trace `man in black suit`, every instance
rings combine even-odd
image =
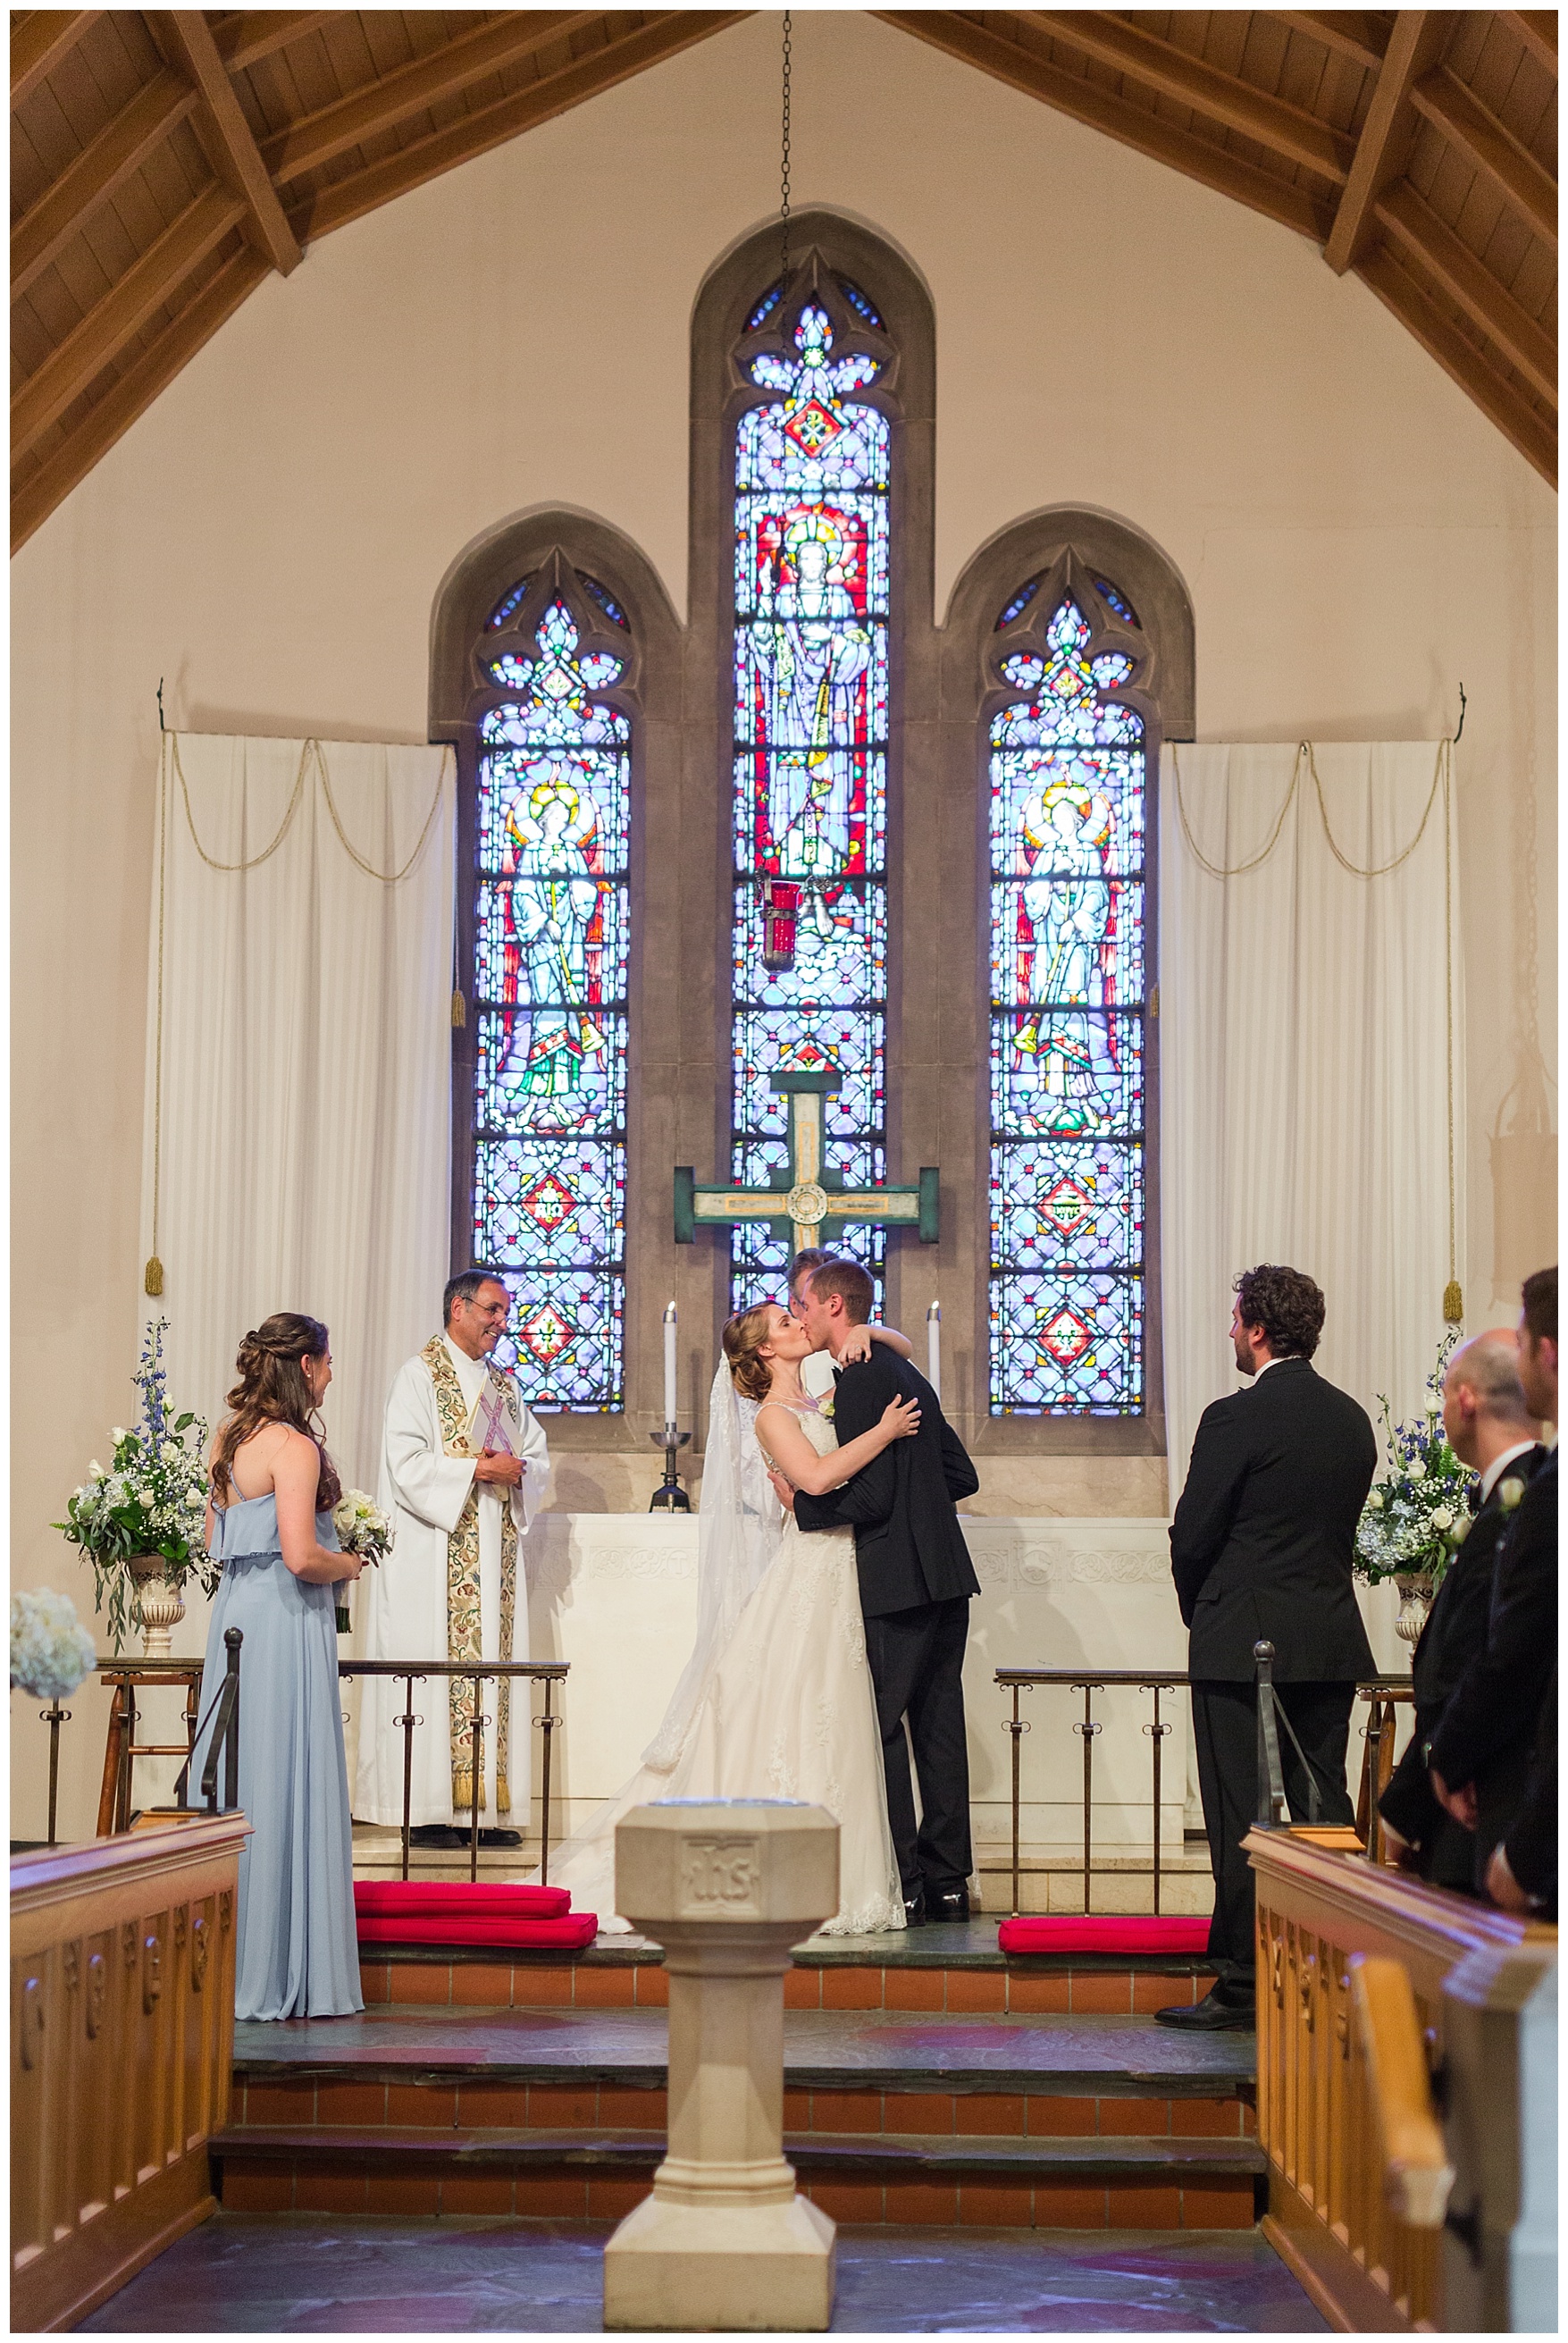
[[[1557,1642],[1557,1453],[1554,1449],[1527,1484],[1497,1554],[1485,1642],[1472,1658],[1446,1705],[1429,1748],[1432,1785],[1440,1804],[1475,1835],[1476,1885],[1485,1888],[1494,1851],[1505,1840],[1525,1798],[1531,1763],[1555,1664]],[[1527,1406],[1543,1419],[1557,1421],[1557,1272],[1555,1266],[1525,1281],[1519,1338],[1519,1368]]]
[[[879,1342],[868,1361],[847,1367],[837,1378],[834,1426],[841,1444],[874,1425],[893,1398],[917,1397],[922,1413],[917,1435],[893,1443],[843,1487],[818,1498],[773,1482],[803,1532],[853,1526],[868,1656],[882,1738],[890,1828],[910,1925],[968,1917],[967,1883],[972,1868],[967,1753],[961,1681],[970,1600],[980,1589],[954,1504],[978,1489],[980,1479],[927,1380]],[[857,1262],[834,1259],[818,1264],[798,1285],[796,1312],[818,1347],[838,1356],[851,1328],[869,1322],[873,1295],[870,1278]],[[907,1715],[922,1812],[917,1826],[903,1723]]]
[[[1360,1404],[1317,1376],[1310,1363],[1323,1326],[1324,1298],[1313,1280],[1286,1266],[1260,1265],[1237,1279],[1231,1332],[1238,1371],[1253,1378],[1252,1387],[1212,1403],[1202,1415],[1171,1534],[1172,1574],[1190,1639],[1189,1660],[1199,1776],[1216,1892],[1208,1952],[1217,1982],[1202,2003],[1157,2011],[1160,2021],[1196,2032],[1247,2027],[1253,2024],[1254,1887],[1241,1840],[1256,1818],[1258,1794],[1255,1642],[1265,1638],[1275,1645],[1274,1684],[1317,1784],[1324,1824],[1354,1822],[1343,1770],[1355,1683],[1373,1666],[1352,1578],[1354,1533],[1377,1462],[1372,1426]],[[1287,1734],[1280,1734],[1285,1791],[1293,1819],[1307,1818],[1307,1779]]]
[[[1449,1700],[1472,1658],[1485,1645],[1496,1552],[1523,1491],[1545,1455],[1520,1381],[1518,1343],[1512,1329],[1500,1329],[1480,1335],[1455,1352],[1444,1374],[1443,1428],[1455,1454],[1481,1476],[1472,1493],[1468,1530],[1446,1572],[1412,1658],[1414,1731],[1379,1804],[1390,1850],[1431,1885],[1463,1893],[1474,1893],[1474,1835],[1441,1805],[1431,1785],[1427,1751]]]

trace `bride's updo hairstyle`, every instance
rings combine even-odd
[[[234,1492],[231,1466],[238,1448],[267,1423],[280,1423],[304,1433],[316,1444],[320,1463],[316,1504],[317,1512],[335,1506],[341,1494],[341,1481],[326,1450],[323,1431],[303,1371],[302,1361],[325,1357],[330,1345],[327,1326],[302,1313],[284,1312],[270,1316],[243,1338],[235,1361],[240,1380],[225,1398],[229,1413],[220,1428],[212,1463],[212,1483],[215,1501],[226,1504]]]
[[[773,1313],[779,1305],[769,1302],[756,1305],[729,1319],[722,1331],[722,1346],[736,1388],[745,1398],[759,1403],[767,1400],[771,1383],[771,1363],[761,1355],[762,1348],[771,1340]]]

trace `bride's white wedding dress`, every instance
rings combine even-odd
[[[728,1370],[717,1379],[699,1526],[709,1533],[698,1647],[643,1767],[551,1864],[551,1884],[569,1888],[575,1908],[598,1911],[602,1929],[626,1928],[614,1914],[614,1826],[632,1807],[660,1799],[749,1796],[794,1799],[822,1805],[839,1824],[839,1906],[822,1933],[845,1934],[901,1929],[907,1922],[888,1820],[880,1741],[866,1652],[851,1530],[804,1534],[771,1501],[756,1443],[756,1404],[724,1395]],[[809,1406],[797,1412],[807,1439],[823,1455],[837,1444],[831,1424]],[[727,1620],[716,1580],[719,1571],[739,1612]],[[739,1442],[727,1471],[719,1432]],[[712,1518],[718,1507],[735,1509],[736,1521]],[[739,1558],[750,1544],[749,1572]]]

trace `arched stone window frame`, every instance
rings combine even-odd
[[[890,417],[890,700],[887,854],[888,962],[886,1179],[910,1182],[932,1155],[920,1152],[918,1079],[910,1059],[904,932],[910,879],[906,803],[934,729],[938,665],[933,608],[936,344],[933,298],[915,266],[893,243],[857,221],[818,208],[791,220],[789,316],[814,280],[847,348],[864,345],[884,361],[877,380],[854,395]],[[767,334],[748,335],[747,320],[780,273],[779,231],[776,222],[742,238],[709,271],[695,303],[692,321],[690,541],[687,684],[688,769],[699,781],[682,834],[708,873],[702,932],[695,918],[684,940],[692,960],[680,993],[694,1077],[681,1105],[696,1149],[675,1160],[696,1162],[699,1181],[729,1177],[731,993],[729,950],[713,950],[712,938],[729,939],[733,881],[732,791],[735,434],[741,415],[771,397],[742,371],[742,357],[769,346]],[[681,1287],[716,1338],[728,1307],[729,1250],[724,1239],[700,1233],[680,1271]],[[884,1300],[888,1316],[909,1315],[931,1265],[911,1233],[889,1241]],[[831,281],[842,276],[862,290],[883,321],[880,333],[869,332]]]
[[[582,649],[608,651],[625,662],[620,678],[595,696],[625,711],[630,721],[630,812],[628,877],[631,920],[628,970],[627,1172],[624,1407],[611,1411],[549,1415],[552,1449],[622,1449],[658,1415],[661,1341],[655,1285],[637,1269],[642,1256],[668,1245],[669,1133],[658,1107],[669,1070],[668,1028],[649,1008],[659,991],[648,974],[669,965],[676,916],[666,880],[670,857],[649,850],[650,814],[678,796],[683,633],[662,582],[645,556],[623,533],[590,514],[556,506],[514,515],[471,542],[453,561],[434,598],[430,648],[429,738],[454,745],[458,766],[455,956],[459,985],[467,991],[474,953],[477,773],[479,724],[487,709],[512,696],[497,687],[480,664],[490,615],[510,588],[525,577],[547,571],[578,624]],[[477,1021],[472,1013],[452,1034],[451,1260],[454,1272],[472,1260],[473,1085]],[[626,614],[627,628],[617,627],[580,581],[594,578]]]
[[[1176,565],[1148,535],[1125,519],[1083,505],[1048,508],[1010,525],[974,554],[955,584],[941,636],[942,763],[952,814],[936,813],[937,853],[973,920],[972,943],[965,954],[970,1001],[950,1000],[939,1078],[947,1100],[939,1128],[945,1191],[950,1161],[960,1193],[950,1237],[958,1309],[943,1317],[959,1371],[954,1412],[976,1453],[1157,1455],[1165,1453],[1161,1297],[1158,862],[1158,781],[1162,742],[1195,737],[1195,631],[1191,598]],[[1144,1406],[1136,1417],[990,1415],[989,1407],[990,932],[990,734],[992,717],[1020,696],[1000,674],[999,659],[1052,615],[1072,567],[1118,586],[1138,615],[1141,664],[1134,687],[1117,695],[1136,706],[1146,725],[1146,880]],[[999,632],[997,618],[1023,585],[1041,577],[1040,589],[1019,621]]]

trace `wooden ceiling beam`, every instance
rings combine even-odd
[[[13,300],[21,297],[84,224],[171,134],[196,104],[196,92],[183,76],[166,69],[146,85],[17,221],[11,233],[11,288]]]
[[[297,206],[291,215],[297,232],[312,242],[478,154],[505,142],[742,19],[749,11],[719,12],[672,10],[611,41],[607,47],[578,58],[529,85],[327,188]]]
[[[1359,274],[1379,298],[1536,470],[1555,488],[1557,478],[1557,438],[1554,427],[1512,386],[1496,374],[1481,353],[1432,305],[1391,250],[1379,247],[1360,263]]]
[[[1267,11],[1275,20],[1323,44],[1339,55],[1350,58],[1366,69],[1375,69],[1382,62],[1385,48],[1377,27],[1364,12],[1345,10],[1317,12]]]
[[[188,206],[14,394],[11,404],[12,456],[25,454],[166,302],[244,215],[244,202],[225,187],[213,186]]]
[[[1472,251],[1426,204],[1407,180],[1392,188],[1376,207],[1379,223],[1437,282],[1500,349],[1506,359],[1555,406],[1557,399],[1557,347],[1555,340],[1508,293]]]
[[[261,150],[271,176],[285,185],[320,167],[340,155],[487,77],[517,64],[578,29],[600,21],[604,12],[528,11],[517,12],[459,36],[431,55],[418,58],[287,127],[266,141]]]
[[[1483,176],[1521,222],[1557,249],[1557,184],[1550,173],[1517,142],[1448,68],[1441,65],[1416,84],[1412,93],[1412,105]]]
[[[1452,25],[1446,12],[1399,12],[1357,143],[1354,160],[1324,248],[1324,256],[1334,272],[1343,275],[1360,256],[1372,233],[1374,206],[1383,189],[1403,170],[1416,126],[1410,96],[1415,81],[1437,62]]]
[[[34,10],[13,18],[11,28],[11,101],[13,108],[22,103],[105,12],[96,10],[74,12]]]
[[[247,245],[226,260],[160,337],[90,409],[65,441],[32,477],[18,487],[12,502],[12,551],[15,551],[85,477],[221,326],[271,272],[268,261]]]
[[[1497,11],[1498,17],[1522,42],[1536,61],[1556,76],[1559,70],[1558,15],[1556,11]]]
[[[1154,91],[1219,123],[1289,160],[1342,184],[1347,177],[1354,152],[1353,142],[1329,124],[1111,15],[1097,11],[1031,11],[1027,13],[1030,25]]]
[[[209,134],[208,155],[216,174],[242,198],[246,206],[247,239],[286,277],[304,256],[266,170],[205,16],[198,11],[151,11],[151,27],[171,62],[182,65],[201,96],[203,112],[200,120]]]
[[[1271,176],[1239,157],[1187,133],[1101,86],[1068,74],[967,15],[941,10],[872,11],[880,19],[1174,169],[1320,243],[1328,231],[1330,213],[1302,188]]]
[[[242,10],[220,19],[211,28],[219,54],[230,73],[241,71],[333,21],[338,11],[287,11]]]

